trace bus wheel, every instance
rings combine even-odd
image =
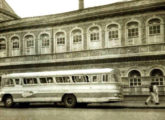
[[[73,95],[65,95],[63,100],[65,107],[70,108],[72,108],[76,106],[77,101],[75,96]]]
[[[13,106],[14,105],[12,96],[9,96],[4,99],[4,103],[5,107],[9,108]]]

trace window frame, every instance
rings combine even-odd
[[[80,44],[84,43],[83,42],[83,30],[82,29],[78,27],[79,28],[74,28],[71,32],[71,40],[73,45]]]
[[[149,36],[156,36],[161,34],[161,28],[160,24],[158,25],[149,25]],[[154,29],[155,26],[156,29]],[[159,29],[156,28],[159,27]],[[152,30],[151,31],[151,29],[152,29]],[[158,31],[159,31],[159,32],[158,33]]]
[[[90,83],[90,78],[89,75],[73,75],[71,77],[72,78],[72,82],[76,84],[87,84],[87,83]],[[80,80],[80,79],[84,81],[75,81],[75,80],[73,80],[73,77],[80,77],[78,78]],[[81,77],[81,78],[80,78]],[[88,77],[88,78],[87,77]],[[85,79],[84,79],[85,78]]]
[[[134,38],[138,38],[139,36],[139,28],[137,27],[135,28],[128,28],[128,35],[127,36],[129,39]]]
[[[34,86],[39,85],[38,79],[36,78],[23,78],[22,81],[23,81],[23,85],[28,86]],[[27,83],[29,84],[25,83],[25,79],[26,79],[26,83],[28,79],[32,79],[33,81],[33,83],[31,84]],[[34,81],[35,79],[37,83],[34,83]]]
[[[97,32],[91,32],[90,35],[90,41],[93,42],[101,40],[100,39],[100,35],[99,31]],[[95,40],[95,38],[96,38],[96,39]]]
[[[119,30],[109,30],[108,33],[108,38],[110,41],[113,40],[118,40],[119,38]]]
[[[82,40],[82,35],[81,34],[79,35],[74,35],[72,36],[73,40],[73,44],[81,44]]]
[[[64,36],[62,37],[58,37],[56,38],[56,42],[57,46],[64,46],[65,44],[65,37]]]
[[[139,87],[142,86],[142,80],[140,76],[137,77],[129,77],[129,85],[130,87]],[[135,82],[135,79],[136,79],[136,82]],[[131,80],[133,81],[131,82]],[[139,80],[141,81],[139,82]],[[132,82],[132,85],[131,85]],[[136,84],[135,83],[136,83]],[[139,84],[140,83],[140,84]]]
[[[40,84],[42,85],[47,84],[54,84],[55,82],[54,83],[54,78],[52,77],[39,77],[38,79]],[[41,82],[41,79],[45,79],[46,81],[46,83]],[[51,82],[47,81],[50,79],[51,79]]]
[[[72,81],[71,79],[70,76],[57,76],[53,78],[55,79],[56,84],[69,84],[72,83]],[[66,82],[63,78],[69,78],[69,81]],[[60,81],[57,81],[57,78],[62,78]],[[63,81],[61,82],[61,81]]]
[[[12,36],[10,40],[11,40],[11,46],[12,50],[16,50],[20,49],[20,38],[17,36]],[[14,38],[15,38],[15,39],[14,40]],[[16,40],[16,38],[17,38],[17,39]]]
[[[102,74],[102,79],[101,80],[103,83],[110,83],[111,81],[109,81],[111,79],[109,78],[110,77],[109,74]],[[104,78],[106,78],[106,81],[104,81]],[[105,77],[104,77],[105,76]]]
[[[0,38],[0,51],[2,51],[6,50],[6,46],[7,48],[6,43],[6,39],[4,38]]]
[[[41,46],[43,48],[49,48],[50,46],[50,39],[51,41],[50,34],[48,33],[42,33],[40,34]],[[43,38],[46,37],[47,39]],[[47,37],[48,37],[49,38],[47,38]]]

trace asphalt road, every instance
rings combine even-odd
[[[90,106],[82,108],[81,107],[77,108],[71,108],[73,109],[61,107],[56,107],[52,105],[34,105],[36,106],[31,106],[27,108],[13,107],[15,108],[5,108],[1,106],[0,107],[0,120],[165,120],[165,109],[137,109],[121,108],[101,107],[97,106],[97,107],[94,106],[90,107]]]

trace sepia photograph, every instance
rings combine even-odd
[[[0,120],[165,120],[165,27],[165,0],[0,0]]]

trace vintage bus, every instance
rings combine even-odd
[[[123,99],[122,91],[120,74],[119,70],[108,68],[100,68],[98,69],[84,69],[74,70],[52,71],[39,72],[19,73],[14,73],[2,75],[0,94],[0,101],[3,102],[5,107],[11,107],[16,103],[18,103],[22,105],[28,105],[29,103],[40,102],[54,102],[52,103],[62,102],[65,106],[66,107],[75,107],[76,104],[86,104],[96,102],[115,102],[122,101]]]

